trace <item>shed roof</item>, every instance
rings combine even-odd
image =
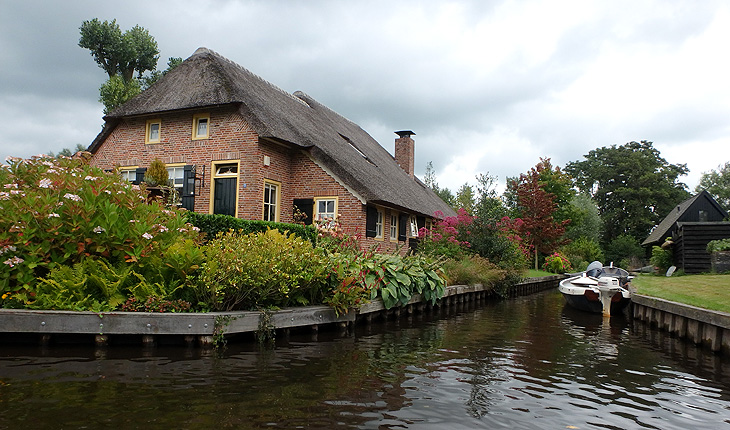
[[[706,199],[713,204],[717,208],[719,212],[727,216],[726,212],[706,190],[704,190],[699,193],[680,203],[655,227],[646,239],[642,242],[642,246],[646,246],[654,244],[662,243],[665,238],[670,234],[673,228],[681,218],[692,206],[696,201],[702,198]]]
[[[368,202],[384,205],[429,216],[440,210],[446,216],[455,215],[454,211],[420,180],[410,177],[395,161],[394,157],[358,125],[328,108],[303,92],[288,93],[259,77],[241,66],[206,48],[199,48],[194,54],[145,91],[112,111],[105,118],[105,127],[89,148],[93,154],[122,118],[225,105],[236,105],[239,112],[260,137],[288,143],[305,151],[317,162],[323,165],[347,186]]]

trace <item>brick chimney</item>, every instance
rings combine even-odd
[[[411,136],[416,134],[412,131],[408,130],[394,132],[399,136],[395,141],[395,161],[412,177],[414,177],[414,165],[415,143]]]

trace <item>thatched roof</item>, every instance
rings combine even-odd
[[[290,94],[266,81],[237,64],[206,48],[199,48],[194,54],[145,91],[105,116],[106,126],[90,147],[92,154],[122,118],[126,117],[235,104],[240,113],[260,137],[288,143],[307,151],[314,160],[322,165],[366,201],[430,216],[439,210],[448,216],[455,213],[436,194],[416,178],[412,178],[395,162],[394,157],[360,127],[300,91]]]

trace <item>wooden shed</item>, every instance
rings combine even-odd
[[[711,258],[706,249],[708,243],[713,240],[730,238],[730,222],[688,222],[684,223],[678,223],[678,228],[673,237],[674,244],[673,249],[674,264],[679,268],[683,269],[685,273],[705,273],[711,271]]]

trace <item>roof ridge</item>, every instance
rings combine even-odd
[[[193,55],[202,54],[209,54],[214,56],[215,58],[220,59],[261,82],[266,84],[290,98],[305,106],[310,107],[307,103],[297,97],[293,94],[286,91],[256,74],[234,61],[224,56],[213,50],[203,47],[197,49]]]

